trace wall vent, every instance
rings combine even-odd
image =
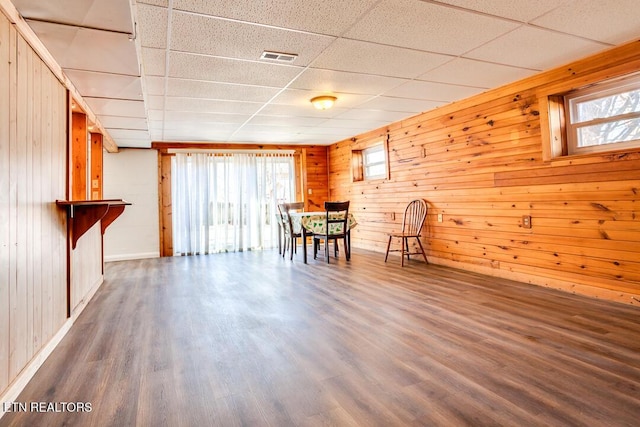
[[[264,51],[261,56],[260,59],[275,61],[289,63],[293,62],[297,58],[298,54],[285,53],[268,51]]]

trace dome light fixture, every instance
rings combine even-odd
[[[335,96],[323,95],[325,96],[318,96],[311,99],[310,101],[316,109],[321,110],[325,110],[331,108],[337,99]]]

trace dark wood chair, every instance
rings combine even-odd
[[[409,260],[410,255],[422,254],[426,263],[428,262],[424,249],[420,240],[421,231],[425,221],[427,213],[427,205],[424,200],[418,199],[410,202],[406,207],[403,216],[402,227],[402,231],[398,233],[390,233],[385,258],[386,263],[389,252],[397,251],[401,253],[401,266],[404,266],[404,256]],[[415,238],[418,244],[419,249],[415,252],[410,252],[409,243],[409,238]],[[401,249],[390,249],[392,240],[399,237],[401,245]]]
[[[278,206],[282,218],[284,234],[284,244],[282,254],[284,258],[288,247],[291,252],[290,257],[291,261],[293,258],[294,252],[297,252],[297,239],[302,237],[302,229],[295,229],[290,215],[288,214],[292,211],[304,211],[304,202],[293,202],[291,203],[283,203]],[[306,245],[306,242],[302,243]]]
[[[338,239],[342,239],[344,244],[346,260],[350,260],[350,231],[348,222],[349,200],[342,202],[325,202],[325,234],[314,234],[314,259],[317,259],[317,252],[321,241],[324,241],[326,259],[329,264],[329,241],[334,240],[334,257],[338,255]]]

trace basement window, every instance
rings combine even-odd
[[[386,154],[384,150],[384,145],[381,143],[362,151],[363,157],[364,179],[366,180],[383,178],[386,177]]]
[[[388,179],[388,173],[387,144],[381,141],[370,145],[362,150],[352,150],[352,173],[354,182],[379,179]]]
[[[598,83],[587,88],[579,89],[562,95],[548,97],[552,143],[552,150],[555,158],[559,155],[573,155],[586,154],[640,147],[640,74],[630,77],[620,78]]]

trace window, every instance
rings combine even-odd
[[[564,103],[567,137],[567,150],[569,155],[604,151],[618,149],[640,147],[640,76],[635,76],[630,78],[618,79],[573,92],[564,97]]]
[[[384,148],[384,144],[379,144],[363,150],[363,165],[364,179],[366,180],[382,178],[386,177],[386,155]]]
[[[279,231],[275,220],[276,204],[284,200],[293,200],[295,193],[295,169],[294,154],[286,151],[271,153],[265,151],[255,152],[226,151],[210,152],[176,152],[172,159],[172,192],[173,246],[175,255],[202,254],[254,250],[276,246]]]
[[[389,179],[387,155],[387,143],[383,141],[377,141],[372,144],[368,144],[362,149],[352,150],[352,173],[354,182],[367,180],[382,179]]]

